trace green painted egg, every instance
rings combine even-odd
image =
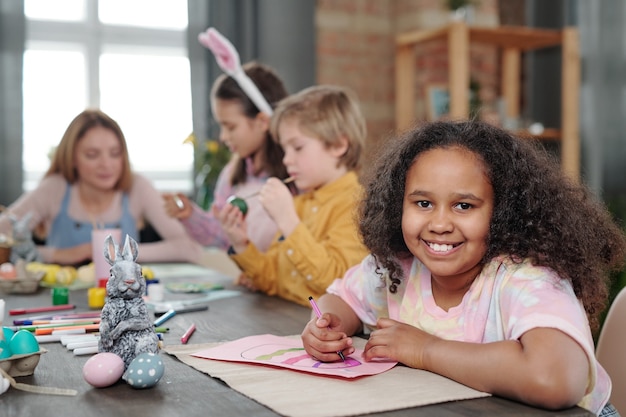
[[[242,213],[245,216],[248,210],[248,208],[247,204],[245,200],[239,197],[233,196],[232,196],[228,198],[227,203],[237,207]]]

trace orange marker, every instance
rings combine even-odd
[[[92,324],[90,325],[67,326],[57,327],[43,328],[39,328],[35,330],[35,335],[48,335],[53,334],[54,331],[63,330],[68,330],[83,329],[87,332],[92,331],[99,331],[100,324]]]

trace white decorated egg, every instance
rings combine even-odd
[[[113,353],[107,352],[101,352],[90,357],[83,367],[83,376],[86,382],[95,387],[99,388],[111,386],[119,380],[123,373],[125,364],[121,357]]]
[[[132,360],[122,378],[124,380],[132,387],[138,389],[150,388],[157,384],[163,375],[164,373],[164,367],[162,359],[159,355],[152,353],[144,353],[140,354]]]

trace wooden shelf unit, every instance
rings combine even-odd
[[[561,130],[555,134],[552,128],[550,136],[559,138],[561,143],[561,164],[564,171],[576,180],[580,180],[579,98],[580,82],[580,58],[578,32],[576,28],[568,27],[561,30],[553,30],[511,26],[505,26],[489,28],[469,26],[463,22],[454,22],[446,26],[435,29],[412,31],[400,34],[396,38],[396,92],[396,127],[400,130],[406,129],[414,123],[415,115],[415,72],[414,47],[420,43],[438,39],[446,39],[448,47],[448,87],[450,99],[449,105],[450,117],[454,119],[467,118],[469,114],[470,50],[470,42],[487,43],[502,48],[501,93],[505,102],[506,117],[520,118],[521,53],[529,51],[549,47],[561,46],[562,55],[561,82]]]

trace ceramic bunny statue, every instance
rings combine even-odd
[[[30,212],[19,219],[11,215],[13,243],[11,249],[10,262],[15,265],[20,258],[27,262],[31,262],[40,261],[40,257],[33,239],[32,232],[30,228],[30,221],[32,216],[32,212]]]
[[[141,271],[141,266],[135,262],[138,255],[138,243],[127,234],[122,251],[114,241],[111,235],[105,238],[104,253],[105,258],[111,266],[110,276],[107,286],[107,294],[101,315],[99,348],[99,352],[111,352],[123,358],[126,369],[137,355],[145,352],[157,354],[159,348],[158,339],[153,324],[150,319],[146,305],[142,297],[146,288],[146,283]]]

